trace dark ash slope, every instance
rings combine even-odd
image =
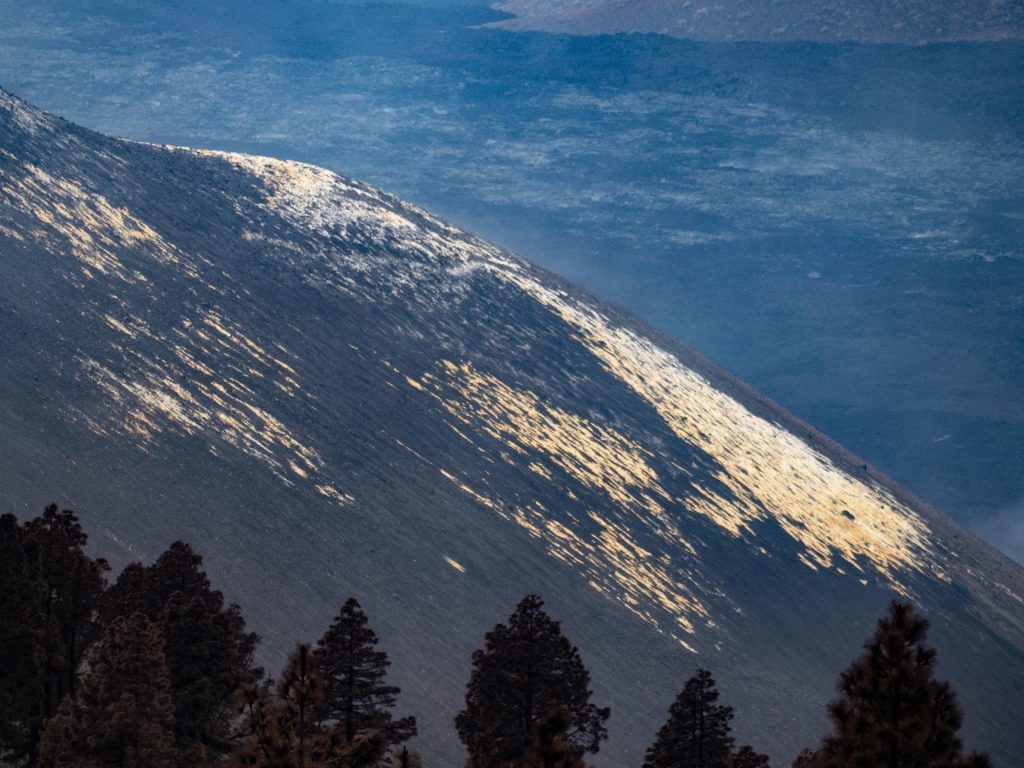
[[[1024,676],[1023,570],[698,355],[540,270],[379,191],[307,165],[142,145],[106,138],[43,114],[0,91],[0,359],[0,496],[6,508],[30,516],[54,497],[80,510],[99,550],[118,561],[153,557],[174,538],[187,538],[205,555],[211,573],[264,636],[264,654],[273,666],[297,639],[317,637],[345,597],[357,594],[393,656],[404,709],[421,718],[421,747],[432,764],[462,760],[451,720],[460,705],[472,650],[525,590],[541,591],[594,672],[598,700],[613,706],[612,737],[600,759],[607,766],[637,763],[680,683],[699,662],[713,667],[738,715],[738,733],[785,760],[818,737],[835,677],[894,595],[909,595],[931,616],[942,669],[962,695],[970,745],[991,750],[1005,767],[1024,751],[1024,735],[1015,727]]]

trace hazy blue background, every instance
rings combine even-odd
[[[474,29],[500,15],[469,1],[365,5],[289,0],[162,3],[0,0],[0,86],[91,128],[136,139],[256,152],[314,162],[382,186],[495,240],[626,306],[724,364],[1007,552],[1024,561],[1024,48],[1020,43],[895,46],[787,44],[701,44],[653,36],[565,37]]]

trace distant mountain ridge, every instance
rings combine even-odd
[[[299,637],[316,637],[346,596],[358,596],[392,656],[403,708],[421,719],[421,745],[431,763],[461,760],[452,727],[475,646],[524,591],[541,591],[592,669],[597,700],[612,706],[611,738],[600,764],[637,763],[678,686],[699,662],[712,666],[738,716],[739,735],[786,759],[816,740],[836,675],[893,596],[908,596],[933,618],[941,671],[962,695],[969,744],[992,751],[1008,768],[1024,747],[1016,722],[1024,673],[1024,570],[905,493],[898,486],[698,354],[532,265],[367,185],[298,162],[117,141],[68,124],[0,91],[0,357],[0,502],[25,516],[53,498],[80,509],[100,551],[118,561],[155,555],[175,537],[190,540],[205,557],[210,573],[265,637],[263,652],[272,665]]]
[[[857,0],[853,2],[823,2],[819,0],[776,0],[767,4],[743,0],[722,0],[712,3],[693,0],[503,0],[494,7],[513,14],[516,18],[495,23],[505,29],[534,30],[572,34],[655,33],[706,41],[801,41],[921,44],[948,41],[994,41],[1024,38],[1024,5],[1003,0],[958,0],[941,4],[931,0]]]

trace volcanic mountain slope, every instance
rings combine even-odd
[[[494,24],[503,28],[575,34],[608,34],[620,32],[659,33],[687,39],[718,41],[801,41],[922,44],[928,42],[963,40],[986,41],[1024,38],[1024,5],[1000,0],[903,0],[852,0],[823,2],[819,0],[776,0],[772,2],[753,2],[749,0],[721,0],[712,4],[690,0],[503,0],[494,7],[515,14],[516,18]]]
[[[264,636],[264,659],[275,666],[298,638],[316,638],[347,595],[358,595],[391,653],[403,711],[420,717],[420,746],[432,765],[462,760],[451,719],[460,707],[472,649],[525,591],[541,591],[592,669],[597,700],[614,710],[602,765],[636,765],[684,678],[702,662],[714,669],[738,715],[738,734],[785,760],[818,737],[837,672],[855,653],[892,596],[909,596],[931,616],[942,669],[966,705],[968,743],[991,750],[1008,767],[1024,749],[1017,716],[1024,701],[1024,575],[1023,570],[706,360],[541,270],[380,191],[314,167],[264,158],[137,144],[104,137],[53,118],[0,91],[0,495],[5,509],[31,516],[52,498],[80,509],[97,549],[117,562],[155,556],[175,537],[191,541],[205,556],[210,573]]]

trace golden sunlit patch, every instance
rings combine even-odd
[[[181,263],[181,254],[153,229],[126,209],[112,205],[106,197],[86,189],[75,181],[54,175],[31,163],[24,163],[25,176],[8,180],[0,188],[0,207],[22,212],[34,218],[40,225],[32,231],[32,236],[58,252],[66,246],[82,265],[82,274],[91,280],[97,275],[113,277],[127,283],[140,282],[138,270],[128,270],[117,255],[119,250],[138,246],[159,262]]]
[[[628,329],[616,327],[596,311],[538,283],[509,262],[494,266],[495,273],[531,294],[579,331],[581,339],[609,372],[618,377],[654,407],[679,438],[706,451],[725,468],[717,477],[734,496],[727,500],[704,488],[703,498],[683,499],[685,507],[710,519],[734,535],[751,534],[751,521],[772,519],[805,549],[801,560],[810,568],[834,567],[838,559],[859,571],[868,562],[896,588],[901,590],[900,570],[928,571],[942,577],[932,557],[927,526],[921,517],[897,500],[884,488],[854,477],[787,430],[756,415],[667,352]]]
[[[444,561],[452,568],[460,573],[465,573],[466,571],[465,567],[450,557],[444,555]]]
[[[506,460],[517,466],[533,455],[528,467],[545,480],[552,481],[555,467],[579,482],[604,494],[632,523],[678,546],[686,543],[666,518],[662,505],[668,498],[642,447],[613,430],[541,401],[536,395],[509,386],[495,377],[478,371],[471,365],[441,362],[442,376],[425,375],[420,383],[438,397],[444,407],[466,425],[479,428],[512,450]],[[680,571],[669,561],[660,559],[634,541],[627,525],[591,512],[588,520],[558,521],[536,500],[524,506],[506,506],[477,491],[445,470],[440,473],[482,505],[521,525],[531,535],[544,541],[550,554],[587,574],[592,588],[621,603],[645,621],[672,634],[685,648],[693,649],[678,633],[693,634],[695,619],[707,618],[707,612]],[[665,629],[651,607],[658,606],[673,617],[674,625]],[[459,396],[447,396],[450,389]]]

